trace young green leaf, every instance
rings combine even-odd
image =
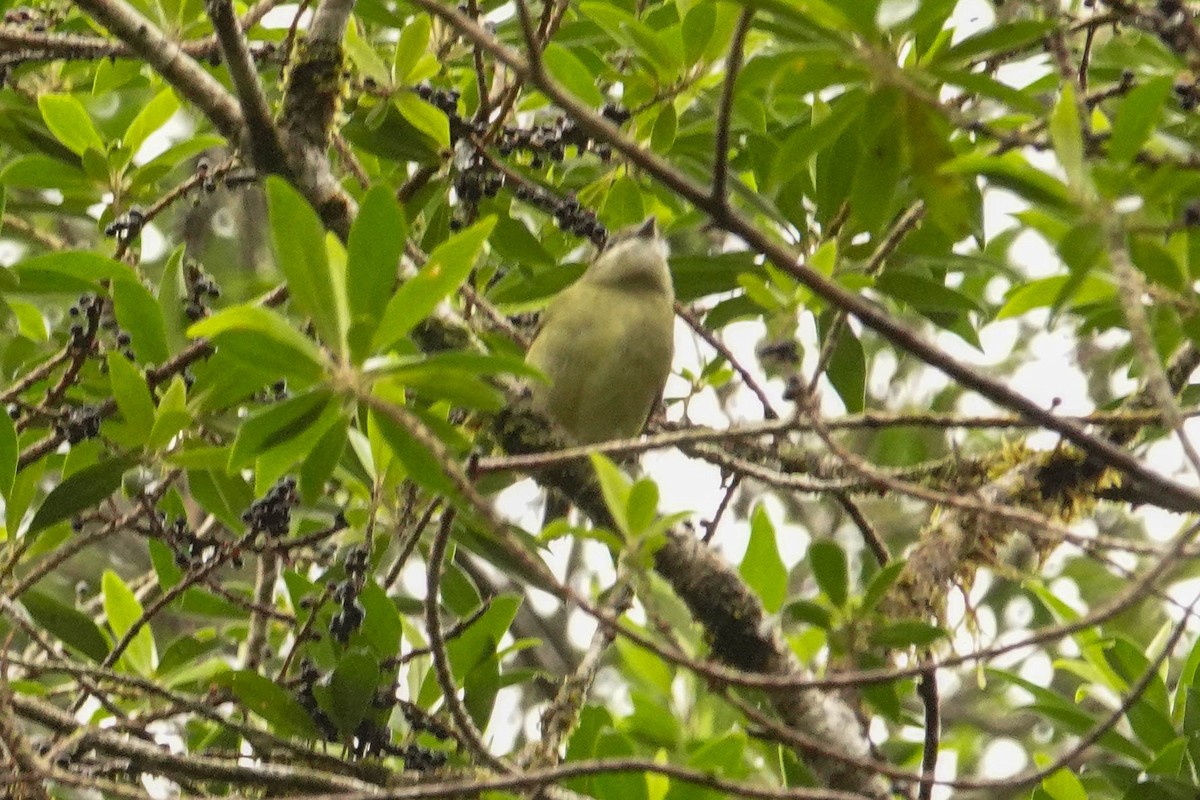
[[[137,460],[131,456],[120,456],[91,465],[73,473],[52,490],[35,513],[26,535],[33,535],[84,510],[97,505],[120,487],[124,472],[136,464]]]
[[[386,349],[408,334],[414,326],[434,310],[439,303],[459,286],[471,272],[483,245],[496,223],[496,217],[489,217],[456,234],[435,248],[418,274],[403,284],[388,303],[373,342],[372,349],[378,352]]]
[[[151,429],[147,423],[154,418],[155,405],[143,374],[120,353],[111,350],[106,358],[113,395],[117,401],[118,408],[137,444],[145,444]]]
[[[105,143],[82,104],[75,96],[68,94],[41,94],[37,100],[37,105],[48,128],[55,137],[71,151],[80,156],[90,148],[101,154],[105,151]]]
[[[300,311],[312,319],[323,341],[338,353],[344,352],[348,327],[348,312],[345,285],[338,282],[326,256],[324,229],[317,215],[304,199],[282,178],[271,176],[266,180],[272,238],[278,266],[285,275],[292,301]]]
[[[230,452],[228,468],[232,471],[249,466],[260,453],[284,443],[300,435],[318,420],[334,397],[327,389],[319,388],[270,406],[247,419],[241,424]]]
[[[145,364],[161,364],[169,358],[170,353],[167,342],[167,333],[161,309],[155,298],[138,280],[121,280],[113,283],[112,290],[115,314],[120,327],[130,335],[132,349],[139,362]]]
[[[364,199],[349,235],[347,270],[347,295],[351,317],[350,343],[355,362],[360,364],[369,352],[369,345],[377,330],[396,281],[397,268],[407,235],[407,226],[403,214],[390,189],[378,184],[370,190]]]
[[[172,378],[158,405],[153,425],[147,443],[150,448],[157,449],[165,446],[172,438],[191,424],[192,418],[186,407],[186,385],[179,375]]]
[[[849,578],[847,558],[843,548],[831,541],[817,541],[810,546],[808,556],[814,577],[819,587],[837,607],[844,606],[849,596]]]
[[[1133,88],[1122,101],[1117,111],[1108,145],[1110,159],[1114,161],[1128,161],[1133,159],[1154,130],[1160,119],[1163,108],[1174,84],[1173,76],[1163,76],[1146,81]]]
[[[344,654],[336,666],[330,679],[329,705],[326,709],[342,735],[348,737],[353,735],[368,711],[375,696],[380,677],[380,661],[366,652],[357,650]]]
[[[1071,82],[1064,82],[1061,93],[1049,120],[1049,132],[1059,161],[1067,177],[1068,183],[1078,191],[1084,191],[1088,182],[1086,173],[1082,130],[1074,87]]]
[[[215,684],[228,686],[243,707],[267,721],[278,735],[309,739],[316,739],[321,736],[310,716],[299,703],[291,692],[285,690],[273,681],[251,670],[242,670],[231,672],[214,680]]]
[[[760,598],[766,610],[772,614],[781,608],[786,597],[787,583],[787,571],[778,551],[774,526],[762,504],[757,504],[752,513],[750,521],[751,532],[746,552],[739,567],[739,573]]]
[[[590,458],[596,473],[606,505],[613,516],[618,529],[625,537],[629,537],[631,526],[627,514],[630,501],[631,489],[630,481],[620,470],[613,461],[603,454],[593,453]]]
[[[275,311],[256,306],[242,305],[228,308],[192,325],[187,332],[193,338],[207,338],[244,365],[252,369],[297,378],[306,384],[323,376],[325,359],[318,347]],[[264,363],[263,355],[267,353],[271,355],[271,363]]]
[[[7,499],[13,487],[16,475],[19,457],[19,445],[17,433],[12,418],[6,413],[0,413],[0,495]]]
[[[107,621],[118,639],[122,638],[142,620],[144,613],[143,607],[127,584],[112,570],[105,570],[101,582],[104,608]],[[157,659],[155,644],[150,626],[142,623],[122,654],[121,660],[142,676],[152,676]]]
[[[104,634],[88,615],[60,602],[51,596],[37,590],[28,590],[19,599],[38,626],[55,637],[68,647],[98,663],[103,662],[111,649],[111,644]]]
[[[456,493],[452,484],[435,454],[403,426],[386,415],[372,411],[370,417],[372,426],[381,433],[391,453],[400,461],[409,477],[419,484],[439,494],[449,494]]]

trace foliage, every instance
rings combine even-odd
[[[371,794],[388,784],[406,796],[589,796],[600,798],[931,796],[1074,798],[1193,797],[1200,778],[1194,627],[1185,601],[1200,493],[1170,471],[1200,468],[1184,421],[1195,413],[1200,260],[1199,24],[1185,2],[920,0],[603,0],[256,3],[98,0],[0,3],[0,398],[0,494],[2,501],[0,755],[18,797],[155,796],[142,781],[153,774],[185,794]],[[611,458],[544,452],[545,421],[522,425],[518,385],[538,377],[522,360],[536,311],[576,277],[610,232],[654,215],[668,236],[680,320],[676,373],[643,442],[602,447]],[[575,502],[581,521],[533,525],[496,498],[529,475]],[[630,480],[622,456],[670,450]]]

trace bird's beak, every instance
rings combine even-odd
[[[650,216],[636,231],[635,235],[639,238],[645,238],[649,239],[656,238],[658,234],[657,227],[656,217]]]

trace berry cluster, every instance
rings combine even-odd
[[[451,144],[455,144],[461,139],[466,138],[472,135],[481,136],[486,133],[486,125],[465,119],[458,113],[458,103],[462,94],[458,90],[436,88],[424,81],[416,86],[414,90],[417,96],[429,103],[446,115],[448,119]]]
[[[196,165],[195,176],[200,182],[200,186],[205,194],[213,194],[216,190],[216,180],[212,174],[211,165],[208,159],[202,157],[197,160]]]
[[[68,312],[73,321],[69,329],[70,337],[68,347],[75,355],[85,355],[93,353],[97,350],[96,335],[100,324],[104,303],[102,299],[90,294],[85,294],[79,298],[76,304],[71,306]]]
[[[368,756],[392,753],[396,750],[391,743],[391,732],[386,726],[378,723],[370,717],[366,717],[360,723],[355,732],[351,746],[351,753],[353,757],[361,759]]]
[[[22,6],[6,10],[3,16],[3,24],[22,27],[34,32],[45,32],[53,21],[42,11]]]
[[[454,179],[453,185],[458,203],[456,214],[450,221],[451,230],[458,230],[474,219],[479,201],[485,198],[491,198],[496,196],[505,183],[505,176],[494,165],[468,145],[459,145],[460,158],[455,159],[460,164]]]
[[[521,153],[530,155],[529,166],[536,170],[548,162],[562,162],[571,146],[581,153],[591,151],[604,161],[611,159],[611,147],[595,140],[567,116],[559,116],[554,121],[529,128],[505,127],[499,133],[497,149],[502,157]],[[456,155],[457,173],[454,182],[455,193],[460,203],[460,212],[451,223],[453,228],[459,228],[474,215],[476,205],[482,199],[495,196],[505,184],[505,176],[480,154]],[[515,196],[552,214],[560,228],[602,246],[608,233],[592,211],[581,206],[574,197],[558,198],[548,191],[520,182],[515,189]],[[471,136],[479,137],[486,134],[486,125],[462,118],[458,111],[460,93],[456,90],[435,88],[424,81],[414,89],[418,96],[435,106],[448,116],[452,144]],[[602,107],[601,115],[619,127],[630,119],[632,113],[614,102]]]
[[[448,728],[425,712],[412,702],[399,699],[398,704],[405,719],[411,730],[415,733],[428,733],[438,739],[447,740],[452,737],[452,732]]]
[[[455,178],[454,187],[458,198],[463,202],[473,204],[486,197],[490,198],[497,195],[505,182],[504,175],[493,167],[487,160],[476,152],[466,158]]]
[[[285,536],[288,532],[291,520],[291,509],[299,502],[295,478],[288,476],[277,482],[262,499],[256,501],[242,515],[241,520],[246,523],[251,534],[262,532],[272,537]]]
[[[362,624],[365,618],[365,609],[359,599],[359,595],[365,582],[369,562],[367,550],[363,547],[354,547],[348,551],[345,561],[346,578],[334,587],[333,595],[340,607],[331,620],[330,633],[340,643],[344,645],[348,642],[351,636]]]
[[[1200,83],[1193,81],[1180,81],[1174,85],[1173,91],[1180,106],[1183,111],[1191,111],[1196,109],[1200,104]]]
[[[110,237],[115,237],[120,244],[129,244],[139,235],[146,222],[145,214],[139,207],[133,206],[126,213],[116,218],[105,227],[104,234]]]
[[[313,690],[321,675],[310,659],[304,659],[301,664],[300,671],[300,688],[297,699],[302,708],[307,712],[325,739],[329,741],[336,741],[338,737],[337,727],[329,716],[319,705]]]
[[[1193,17],[1181,0],[1158,0],[1155,9],[1147,14],[1149,26],[1157,37],[1168,47],[1179,54],[1185,54],[1197,42],[1197,33]]]
[[[608,231],[592,210],[580,204],[574,196],[569,194],[561,198],[533,186],[525,184],[519,184],[514,192],[516,198],[542,209],[553,216],[557,225],[563,230],[590,240],[597,246],[601,246],[607,241]]]
[[[206,559],[206,555],[212,552],[214,546],[212,542],[206,542],[190,528],[184,516],[177,516],[168,527],[166,513],[161,511],[158,514],[158,523],[168,544],[173,552],[176,565],[183,569],[200,566]]]
[[[448,757],[445,753],[424,748],[414,744],[410,744],[402,748],[398,748],[396,752],[404,761],[406,769],[421,772],[431,771],[445,766],[448,761]]]
[[[551,123],[539,125],[526,129],[515,127],[507,127],[501,131],[498,145],[499,153],[506,156],[519,151],[531,154],[530,167],[539,168],[547,161],[560,162],[565,158],[567,148],[573,146],[581,153],[591,151],[604,161],[611,159],[611,148],[605,143],[599,143],[576,125],[575,121],[565,116],[560,116]],[[616,126],[620,126],[629,120],[631,113],[619,105],[611,103],[602,107],[601,114]]]
[[[66,413],[55,420],[55,432],[72,445],[96,437],[99,433],[102,419],[101,408],[97,406],[84,405],[70,408]]]
[[[221,291],[215,281],[196,260],[188,258],[184,263],[184,277],[187,294],[185,301],[184,311],[189,320],[197,321],[207,315],[207,299],[215,299],[220,297]]]
[[[1182,215],[1182,222],[1185,227],[1196,227],[1200,226],[1200,199],[1193,199],[1184,207]]]

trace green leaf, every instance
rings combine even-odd
[[[739,573],[760,598],[768,613],[775,613],[782,607],[787,591],[787,570],[779,554],[774,526],[764,507],[761,503],[755,506],[750,519],[750,536],[746,551],[739,567]]]
[[[903,569],[905,562],[900,560],[894,560],[887,564],[873,576],[864,594],[861,606],[862,611],[867,612],[873,610],[885,596],[900,574]]]
[[[496,655],[500,641],[513,622],[521,602],[520,596],[512,594],[502,594],[492,598],[487,609],[457,637],[447,642],[446,647],[453,674],[457,681],[462,681],[469,672]]]
[[[1069,207],[1074,203],[1071,194],[1061,182],[1046,172],[1034,168],[1015,150],[1000,156],[993,156],[981,153],[972,153],[953,159],[942,166],[942,171],[948,175],[961,174],[976,174],[987,178],[996,185],[1010,190],[1035,204],[1043,204],[1055,207]]]
[[[305,503],[315,504],[324,490],[326,481],[330,478],[344,451],[347,439],[347,426],[344,422],[328,429],[313,447],[301,466],[299,486]]]
[[[8,412],[0,413],[0,495],[7,499],[13,487],[18,465],[20,448],[14,422]]]
[[[33,535],[84,510],[97,505],[120,487],[123,473],[138,462],[135,457],[121,456],[97,463],[73,473],[52,490],[35,513],[26,535]]]
[[[145,105],[141,109],[128,126],[122,139],[122,144],[129,149],[131,157],[135,155],[140,147],[151,134],[158,130],[178,111],[180,104],[172,89],[168,87],[161,91]]]
[[[47,126],[51,132],[60,142],[77,155],[81,155],[90,148],[100,153],[105,153],[105,143],[82,104],[75,96],[67,94],[40,94],[37,100],[38,107]]]
[[[794,600],[786,605],[783,610],[786,618],[792,621],[804,622],[824,630],[832,629],[833,617],[831,611],[815,602],[804,600]]]
[[[31,341],[38,342],[44,342],[49,340],[49,333],[47,329],[45,318],[37,305],[11,295],[4,298],[3,302],[11,311],[16,321],[18,333]]]
[[[352,736],[370,708],[380,679],[380,660],[364,652],[354,651],[344,655],[336,666],[330,679],[329,705],[327,710],[343,737]]]
[[[960,63],[988,54],[1020,48],[1038,40],[1055,27],[1055,20],[1037,20],[1035,21],[1018,21],[1008,24],[985,28],[979,33],[968,37],[942,53],[936,60],[940,63]]]
[[[324,229],[315,211],[285,180],[277,176],[270,176],[267,180],[269,215],[277,264],[286,278],[291,299],[300,311],[312,319],[323,341],[340,354],[345,352],[349,316],[345,285],[337,280],[326,256]]]
[[[386,415],[372,411],[370,416],[372,424],[382,435],[390,450],[403,466],[408,476],[414,481],[432,491],[441,494],[456,494],[454,487],[435,454],[405,428]]]
[[[89,616],[37,590],[28,590],[19,599],[38,626],[51,634],[68,647],[84,655],[97,663],[102,663],[112,648],[110,643],[101,630]]]
[[[270,406],[248,418],[240,425],[229,455],[228,468],[231,472],[249,466],[259,454],[299,436],[318,420],[333,400],[333,396],[326,388],[319,388]]]
[[[1134,264],[1152,281],[1179,292],[1187,292],[1187,280],[1185,266],[1179,262],[1169,250],[1150,237],[1131,236],[1129,242],[1129,254]]]
[[[113,393],[122,416],[126,422],[136,444],[141,445],[145,443],[151,432],[147,422],[154,419],[155,405],[143,374],[120,353],[115,351],[110,351],[106,359]]]
[[[20,281],[20,292],[49,293],[82,293],[96,290],[101,281],[127,281],[136,280],[136,276],[129,266],[99,254],[85,251],[65,251],[33,257],[18,263],[13,268]]]
[[[624,475],[611,459],[601,453],[591,453],[590,458],[596,473],[606,505],[613,516],[619,531],[628,538],[631,526],[627,514],[630,499],[631,487],[629,479]]]
[[[1055,303],[1071,276],[1061,275],[1031,281],[1015,286],[1010,292],[995,318],[999,320],[1019,316],[1034,308],[1047,307]],[[1114,299],[1116,288],[1108,281],[1091,272],[1080,282],[1072,298],[1076,304],[1085,304]]]
[[[1081,123],[1073,83],[1064,82],[1059,98],[1049,120],[1049,133],[1059,160],[1067,176],[1068,184],[1081,191],[1087,186],[1088,180],[1085,168],[1084,148]]]
[[[254,499],[254,494],[249,485],[240,475],[226,475],[223,470],[207,469],[189,469],[187,474],[188,478],[188,485],[195,500],[205,511],[214,515],[234,531],[242,531],[245,527],[241,519],[242,512],[249,508]],[[223,468],[225,459],[220,459]]]
[[[785,138],[776,151],[769,174],[770,178],[769,189],[774,192],[786,184],[807,168],[810,157],[826,149],[853,123],[857,122],[866,108],[866,95],[861,92],[852,92],[842,97],[830,107],[825,116],[819,116],[815,107],[811,124],[800,126]]]
[[[369,42],[360,35],[358,25],[349,25],[346,29],[343,45],[350,60],[354,65],[359,73],[374,80],[378,85],[386,87],[391,85],[392,73],[388,66],[378,54]]]
[[[641,536],[651,525],[657,516],[658,510],[659,493],[657,485],[651,480],[643,478],[633,484],[629,492],[626,510],[626,517],[632,536]]]
[[[605,201],[603,219],[613,228],[621,228],[643,222],[646,217],[643,195],[635,180],[627,176],[624,176],[614,182]]]
[[[712,3],[700,2],[695,4],[687,12],[682,21],[681,34],[684,50],[685,65],[691,67],[701,60],[708,45],[713,37],[716,21],[716,13]]]
[[[426,15],[417,15],[402,29],[396,46],[393,67],[394,82],[401,85],[411,83],[409,77],[423,55],[428,52],[431,29],[430,18]]]
[[[290,692],[286,691],[273,681],[251,670],[242,670],[217,677],[213,682],[229,687],[243,707],[265,720],[278,735],[307,739],[319,739],[320,734],[309,715]]]
[[[1163,107],[1174,85],[1174,77],[1162,76],[1148,80],[1132,89],[1118,107],[1109,142],[1109,158],[1114,161],[1128,161],[1134,158],[1152,133],[1159,121]]]
[[[118,639],[123,638],[144,616],[142,605],[123,580],[113,570],[104,570],[101,583],[106,620]],[[148,624],[142,624],[122,654],[121,660],[142,676],[148,676],[153,674],[157,657],[152,632]]]
[[[1052,800],[1088,800],[1088,794],[1082,782],[1074,772],[1066,768],[1061,768],[1045,778],[1042,782],[1041,787]]]
[[[843,549],[832,541],[816,541],[809,547],[808,557],[814,577],[818,586],[836,606],[844,606],[849,596],[849,578],[847,558]]]
[[[935,625],[916,620],[904,620],[885,624],[873,631],[870,636],[871,645],[889,648],[926,647],[938,640],[948,636],[947,632]]]
[[[395,604],[372,578],[368,578],[359,596],[365,612],[365,618],[361,629],[365,639],[370,642],[376,654],[381,658],[391,658],[399,652],[403,631],[403,623]]]
[[[407,236],[407,226],[403,214],[390,189],[378,184],[368,192],[350,231],[347,267],[347,293],[350,315],[350,344],[355,363],[361,363],[369,351],[369,345],[377,330],[396,282],[397,268]]]
[[[939,312],[948,312],[959,313],[984,311],[979,304],[963,293],[917,272],[906,270],[884,272],[876,281],[876,287],[886,294],[910,305],[924,313]]]
[[[186,385],[179,375],[174,375],[159,403],[147,444],[151,448],[156,449],[164,447],[173,437],[188,427],[193,419],[186,407]]]
[[[418,274],[403,284],[388,303],[371,348],[377,352],[387,349],[409,333],[415,325],[431,313],[441,301],[458,287],[470,273],[483,245],[496,223],[496,217],[488,217],[455,235],[435,248]]]
[[[603,104],[606,99],[596,86],[596,78],[576,55],[558,42],[551,42],[544,50],[542,56],[544,65],[550,75],[572,94],[589,106],[597,107]]]
[[[163,322],[165,336],[169,352],[182,348],[186,342],[186,326],[182,300],[182,295],[184,288],[183,270],[184,246],[180,245],[169,255],[158,286],[156,299],[159,306],[159,319]]]
[[[160,306],[152,294],[139,281],[127,280],[114,283],[112,289],[116,317],[119,324],[131,337],[131,347],[140,364],[163,364],[169,357],[166,328]]]
[[[860,341],[849,325],[842,325],[832,351],[826,370],[826,374],[846,407],[847,413],[860,413],[865,406],[866,382],[866,364],[865,353]],[[821,315],[821,323],[823,337],[829,333],[828,329],[833,318],[832,311]]]
[[[324,371],[324,357],[316,345],[294,328],[284,317],[269,309],[250,305],[230,307],[192,325],[187,332],[193,338],[207,338],[245,366],[267,374],[294,377],[308,383],[320,378]],[[271,357],[268,362],[263,359],[268,352]]]
[[[673,103],[665,102],[657,117],[651,133],[651,148],[658,153],[665,153],[669,151],[675,140],[677,131],[677,116]]]
[[[440,148],[444,149],[450,147],[449,121],[444,113],[411,92],[401,91],[393,99],[394,105],[401,115],[413,128],[429,137]]]

